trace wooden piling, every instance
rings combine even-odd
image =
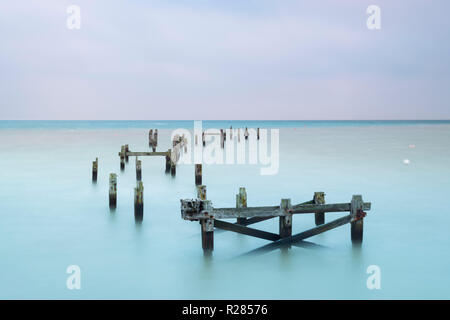
[[[174,176],[172,177],[176,176],[176,166],[175,162],[171,160],[170,163],[170,168],[171,176]]]
[[[125,146],[125,152],[128,152],[131,150],[129,150],[129,146],[127,143]],[[125,153],[125,160],[127,164],[129,161],[129,156]]]
[[[240,128],[238,128],[238,135],[237,133],[238,137],[238,142],[240,142]]]
[[[166,162],[165,167],[165,173],[169,173],[171,168],[171,161],[170,159],[171,149],[169,149],[165,157]]]
[[[138,181],[135,189],[134,190],[134,196],[135,220],[139,222],[143,220],[143,191],[144,189],[142,181]]]
[[[365,214],[363,210],[363,201],[361,195],[353,195],[350,209],[350,213],[352,217],[351,226],[351,239],[353,244],[361,244],[363,240],[363,222]]]
[[[156,148],[158,144],[158,129],[155,129],[153,139],[153,144],[156,151]]]
[[[315,204],[325,204],[325,193],[323,192],[316,192],[314,193],[313,202]],[[316,212],[315,215],[315,222],[316,226],[321,225],[325,223],[325,213],[323,212]]]
[[[201,185],[197,186],[197,198],[199,198],[201,200],[206,200],[206,186],[204,185]]]
[[[92,172],[92,180],[93,182],[97,182],[98,170],[98,159],[97,157],[95,161],[93,161]]]
[[[202,164],[195,164],[195,185],[201,185],[202,183]]]
[[[248,133],[248,129],[246,126],[244,134],[245,140],[248,140],[249,132]]]
[[[136,179],[137,181],[141,181],[142,179],[142,165],[141,160],[138,160],[137,156],[136,159]]]
[[[225,139],[223,129],[220,129],[220,142],[221,148],[224,148],[224,143]]]
[[[239,193],[236,196],[236,208],[247,208],[247,197],[246,190],[244,187],[240,187],[239,189]],[[247,219],[245,218],[237,218],[237,224],[239,224],[244,225]]]
[[[203,130],[202,135],[202,143],[204,147],[206,143],[205,138],[205,133]]]
[[[209,254],[213,251],[214,247],[214,219],[203,219],[202,221],[201,219],[202,240],[202,247],[204,251],[205,254]]]
[[[117,175],[114,173],[110,173],[109,180],[109,205],[110,209],[115,209],[117,205]]]
[[[257,128],[257,140],[261,139],[260,138],[260,128]]]
[[[280,216],[279,221],[279,234],[281,238],[290,237],[292,234],[292,215],[288,215],[284,216]],[[292,208],[291,203],[291,199],[281,199],[280,209],[286,211],[284,212],[288,212]]]
[[[120,169],[123,171],[125,168],[125,146],[123,146],[121,147],[120,160]]]

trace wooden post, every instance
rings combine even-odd
[[[230,140],[234,139],[233,138],[233,135],[232,126],[230,126]]]
[[[152,147],[153,145],[153,129],[150,129],[149,132],[149,147]]]
[[[202,164],[195,164],[195,184],[197,185],[201,185],[202,183]]]
[[[292,234],[292,215],[289,215],[285,216],[280,216],[279,221],[279,234],[281,238],[290,237]],[[281,199],[280,209],[281,209],[288,212],[292,207],[291,204],[291,199]]]
[[[120,169],[123,171],[125,168],[125,146],[123,146],[121,147],[120,162]]]
[[[201,220],[202,240],[202,247],[204,251],[205,254],[209,254],[213,251],[214,247],[214,219],[203,219]]]
[[[98,159],[97,157],[95,161],[93,161],[92,172],[92,180],[93,182],[97,182],[98,168]]]
[[[117,176],[115,173],[111,173],[109,179],[109,205],[110,209],[115,209],[117,205]]]
[[[236,195],[236,208],[246,208],[247,206],[247,197],[246,190],[244,187],[240,187],[239,190],[239,194]],[[237,224],[242,224],[242,225],[246,222],[246,218],[237,218]]]
[[[240,128],[238,128],[238,142],[240,142]]]
[[[196,133],[195,138],[195,145],[198,145],[198,136]]]
[[[260,128],[257,128],[257,140],[261,139],[260,138]]]
[[[155,129],[153,139],[153,145],[155,149],[154,151],[156,151],[157,143],[158,145],[158,129]]]
[[[127,143],[125,146],[125,152],[128,152],[129,152],[129,146]],[[125,160],[127,164],[129,160],[129,156],[125,153]]]
[[[246,126],[244,134],[245,140],[248,140],[249,132],[248,133],[248,129]]]
[[[171,176],[174,176],[172,177],[176,176],[176,166],[175,162],[171,160],[170,163],[170,168]]]
[[[165,157],[166,163],[165,169],[165,173],[169,173],[171,168],[170,159],[171,149],[169,149]]]
[[[136,188],[134,190],[134,200],[135,216],[135,220],[139,222],[143,220],[143,191],[144,189],[142,181],[138,181],[137,184]]]
[[[223,129],[220,129],[220,137],[221,141],[220,139],[221,148],[224,148],[224,141],[225,141]]]
[[[202,143],[204,147],[206,143],[205,138],[205,133],[203,130],[202,135]]]
[[[206,186],[204,185],[200,185],[198,186],[197,187],[197,197],[201,200],[206,200]]]
[[[138,160],[137,156],[136,159],[136,179],[137,181],[141,181],[142,179],[142,167],[141,160]]]
[[[314,193],[313,202],[315,204],[325,204],[325,193],[323,192],[316,192]],[[316,226],[321,225],[325,223],[325,213],[323,212],[316,212],[315,215],[315,222]]]
[[[361,244],[363,240],[363,219],[365,215],[363,208],[363,201],[361,195],[353,195],[351,202],[351,206],[350,213],[352,217],[351,224],[351,239],[353,244]]]

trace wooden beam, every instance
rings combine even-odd
[[[251,236],[271,241],[275,241],[280,239],[280,236],[276,234],[247,227],[238,224],[230,223],[223,221],[214,219],[214,227],[221,229]]]
[[[281,239],[249,252],[251,254],[258,254],[263,253],[274,250],[287,245],[296,243],[305,239],[322,233],[333,229],[346,224],[350,222],[352,218],[351,214],[345,216],[328,223],[324,224],[297,234],[290,237],[284,238]]]

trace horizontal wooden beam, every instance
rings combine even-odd
[[[251,228],[237,224],[225,222],[226,221],[216,220],[215,218],[214,223],[214,227],[221,229],[251,236],[267,240],[274,241],[279,240],[280,236],[277,234],[272,233]]]
[[[292,211],[293,214],[313,213],[322,212],[350,212],[351,203],[338,203],[334,204],[309,204],[303,205],[305,204],[293,206]],[[363,203],[363,210],[371,210],[371,203]]]
[[[128,156],[164,156],[168,155],[168,154],[167,150],[166,152],[126,152],[125,155]],[[119,155],[121,154],[120,152]]]
[[[257,249],[253,250],[248,253],[252,254],[256,254],[265,253],[279,248],[290,244],[294,244],[308,238],[322,233],[333,229],[351,222],[352,217],[351,215],[347,215],[343,217],[330,222],[294,235],[290,237],[283,238],[277,241],[268,244]]]

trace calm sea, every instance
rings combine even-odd
[[[0,121],[0,298],[124,299],[265,299],[357,299],[450,298],[450,239],[448,232],[450,225],[450,121],[203,121],[203,128],[279,128],[279,170],[277,175],[260,176],[260,164],[206,165],[203,169],[203,182],[207,187],[207,195],[215,207],[233,207],[239,187],[246,187],[249,206],[278,205],[281,198],[291,198],[293,204],[311,200],[315,191],[325,191],[327,203],[349,202],[353,194],[360,194],[373,205],[365,220],[363,247],[351,246],[349,224],[309,239],[309,245],[291,248],[287,253],[277,250],[260,255],[246,255],[249,251],[265,245],[267,241],[229,232],[215,232],[215,252],[210,260],[202,255],[199,223],[181,220],[180,199],[196,197],[193,165],[179,165],[175,179],[164,173],[164,158],[143,158],[144,219],[142,224],[136,224],[133,212],[133,188],[135,184],[134,157],[123,172],[119,171],[120,145],[129,144],[132,151],[148,151],[148,129],[159,128],[159,151],[170,149],[170,133],[177,128],[193,129],[193,121]],[[108,207],[108,175],[113,172],[118,173],[118,209],[112,213]],[[69,290],[66,285],[69,265],[78,265],[81,271],[81,290]],[[367,268],[375,264],[381,271],[381,289],[367,289]],[[297,233],[315,226],[312,214],[293,217],[293,232]],[[252,225],[265,231],[278,232],[278,219]],[[96,185],[91,182],[92,160],[99,157],[99,176]],[[327,222],[344,214],[330,212],[326,217]]]

